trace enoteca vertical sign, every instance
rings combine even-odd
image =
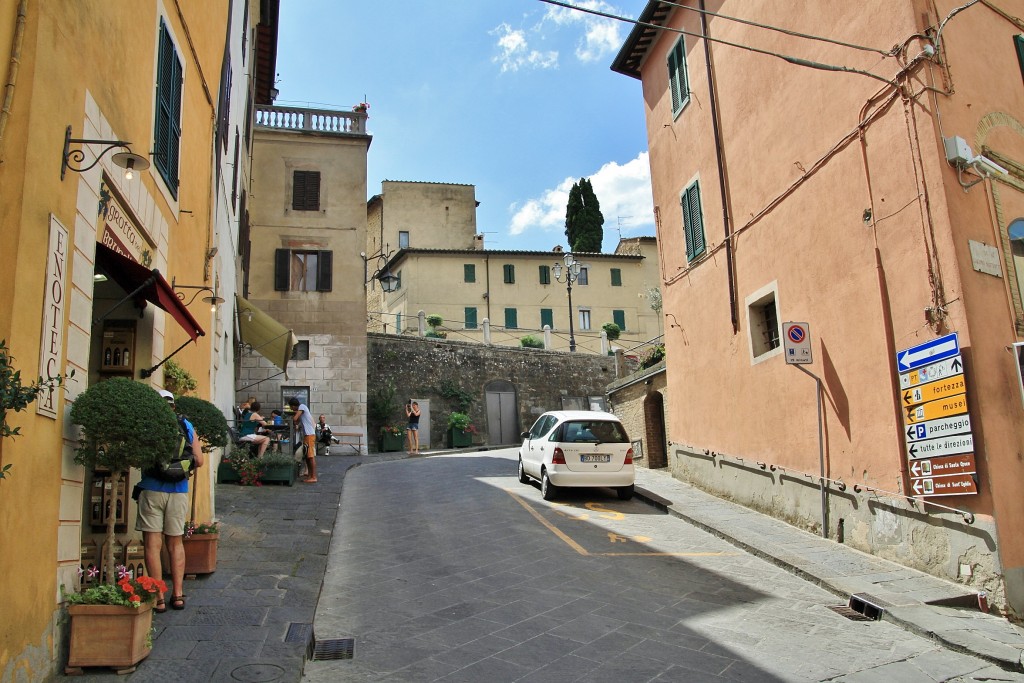
[[[913,494],[921,496],[965,495],[976,494],[978,485],[973,436],[968,408],[964,370],[957,332],[900,351],[896,353],[897,368],[900,375],[900,400],[904,413],[905,440]]]
[[[67,230],[51,213],[50,220],[46,272],[45,276],[39,373],[44,379],[61,375],[64,363],[64,354],[63,347],[67,273],[69,243]],[[57,414],[57,397],[55,389],[51,388],[39,395],[36,404],[36,413],[55,419]]]

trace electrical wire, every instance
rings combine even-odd
[[[538,0],[541,2],[557,6],[656,30],[665,31],[702,39],[708,41],[780,59],[795,65],[824,71],[839,72],[861,75],[883,82],[895,88],[897,84],[893,81],[867,71],[845,66],[828,64],[782,54],[747,45],[740,44],[680,29],[640,21],[596,10],[573,5],[557,0]]]

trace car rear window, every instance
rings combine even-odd
[[[553,440],[571,443],[627,443],[629,440],[624,429],[618,421],[598,420],[582,420],[580,421],[567,421],[556,431]]]

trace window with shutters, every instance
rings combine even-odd
[[[232,190],[231,201],[232,199],[232,210],[237,206],[236,202],[238,194],[239,167],[240,145],[240,134],[236,127],[234,139],[234,162],[233,167]]]
[[[473,283],[476,281],[475,272],[475,264],[464,264],[464,283]]]
[[[514,264],[504,264],[503,267],[504,283],[509,284],[515,283],[515,268]]]
[[[154,133],[153,162],[173,197],[177,200],[179,181],[179,160],[181,129],[181,109],[183,74],[182,62],[165,22],[161,18],[159,36]]]
[[[333,252],[326,250],[314,251],[310,250],[296,251],[278,248],[275,252],[275,291],[332,291]]]
[[[546,326],[554,330],[553,319],[553,310],[551,309],[543,308],[540,310],[540,314],[541,330]]]
[[[626,331],[625,310],[613,310],[613,322],[618,326],[621,331]]]
[[[550,284],[550,267],[546,265],[539,265],[539,284]]]
[[[681,195],[681,209],[685,238],[687,263],[691,262],[706,252],[706,247],[703,223],[699,182],[695,180]]]
[[[611,286],[622,286],[622,282],[621,269],[617,268],[613,268],[610,270],[611,278]]]
[[[517,319],[517,309],[513,308],[504,308],[505,324],[505,329],[514,329],[518,328]]]
[[[293,346],[291,360],[302,361],[309,360],[309,340],[298,340],[296,344]]]
[[[677,42],[669,53],[667,63],[671,96],[672,111],[675,116],[685,107],[689,100],[689,89],[686,60],[684,36],[680,36]]]
[[[477,329],[478,325],[477,320],[477,307],[466,307],[464,310],[464,325],[465,329]]]
[[[292,209],[302,211],[318,211],[320,207],[320,171],[307,171],[295,170],[293,174],[293,188]]]

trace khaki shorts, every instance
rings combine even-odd
[[[180,536],[184,534],[184,526],[187,518],[188,508],[188,493],[169,493],[157,491],[143,490],[140,495],[138,503],[138,516],[135,530],[146,532],[161,532],[169,536]]]
[[[306,453],[306,457],[311,458],[315,458],[316,454],[316,450],[315,443],[316,439],[315,435],[305,435],[303,439]]]

